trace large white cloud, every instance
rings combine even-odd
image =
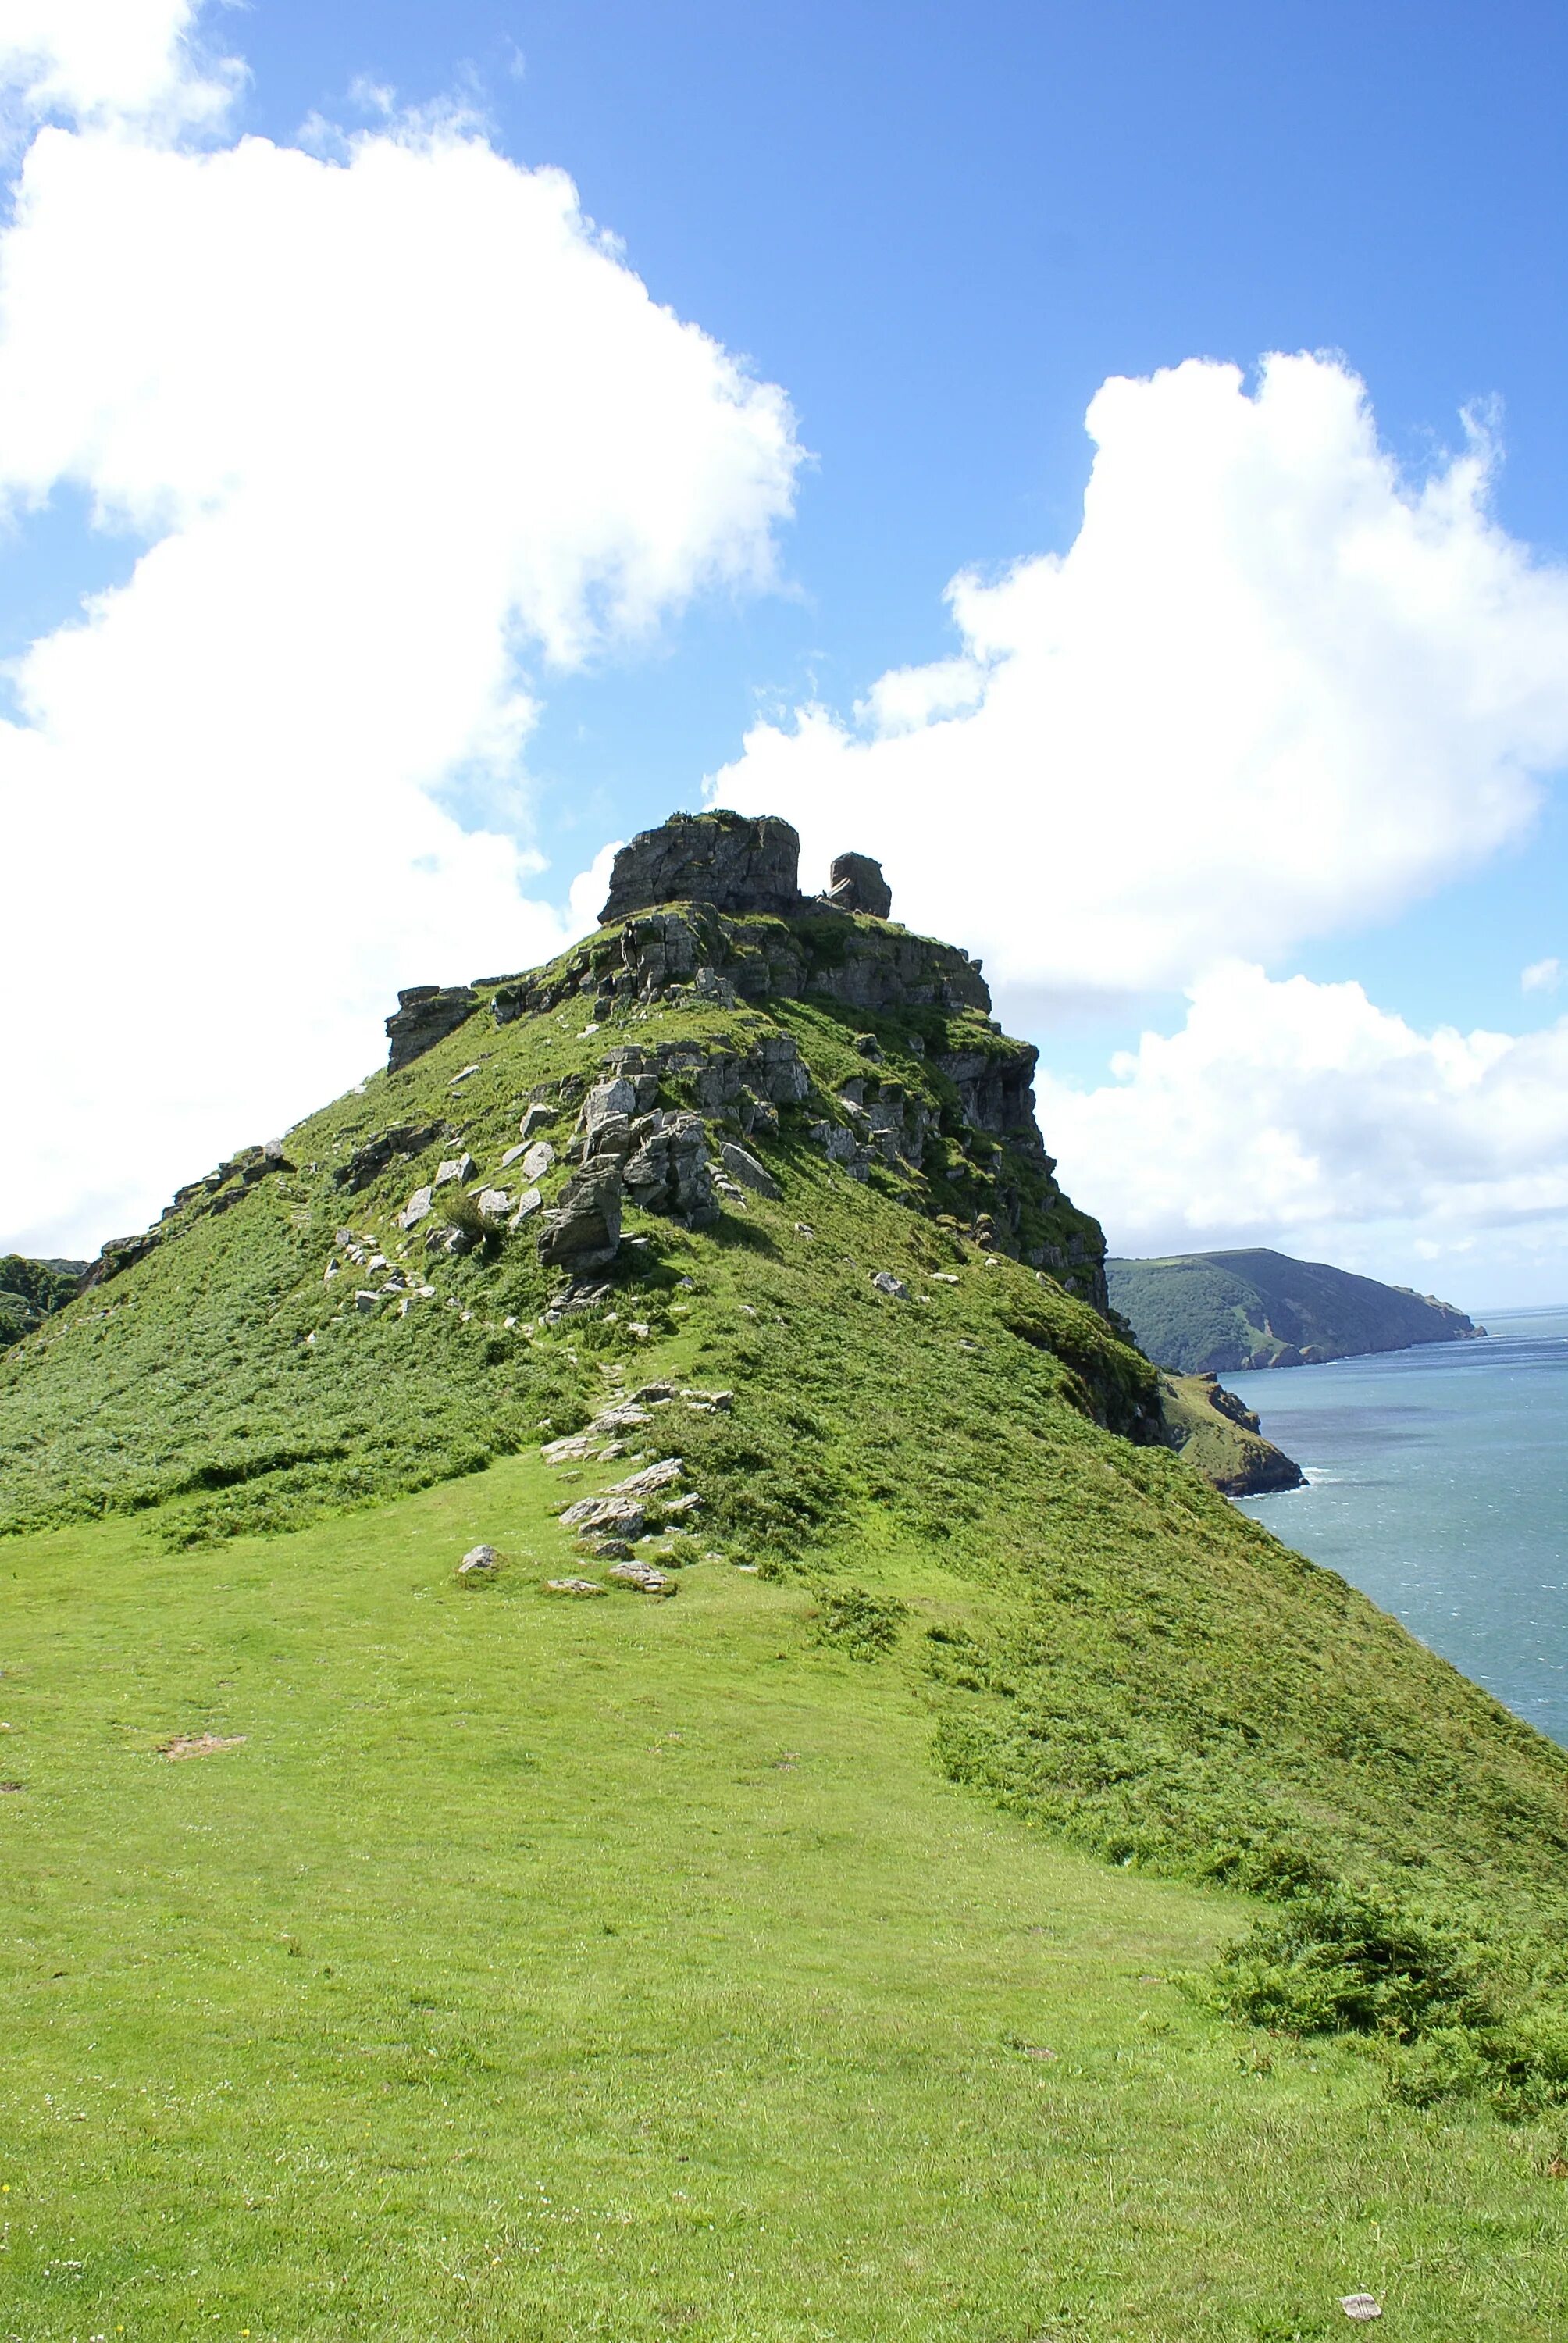
[[[1095,457],[1080,533],[1068,554],[1024,558],[997,583],[962,575],[948,590],[962,648],[953,659],[883,676],[850,722],[817,705],[750,731],[741,757],[709,785],[718,801],[790,815],[815,865],[852,843],[885,858],[900,917],[983,947],[993,973],[1010,985],[1111,994],[1179,984],[1228,955],[1273,960],[1306,937],[1386,915],[1521,833],[1532,819],[1539,776],[1568,757],[1568,572],[1534,562],[1489,513],[1490,445],[1479,433],[1421,484],[1407,482],[1381,446],[1362,383],[1336,361],[1302,355],[1267,360],[1251,393],[1236,367],[1194,360],[1145,380],[1110,380],[1088,410]]]
[[[1359,984],[1271,980],[1260,967],[1231,962],[1192,984],[1185,1025],[1170,1038],[1151,1032],[1112,1061],[1111,1082],[1087,1092],[1047,1077],[1040,1085],[1040,1117],[1066,1184],[1101,1213],[1114,1250],[1141,1254],[1261,1242],[1410,1280],[1421,1262],[1448,1264],[1473,1301],[1506,1299],[1512,1290],[1556,1299],[1568,1262],[1568,1018],[1526,1036],[1442,1028],[1426,1033],[1374,1005]]]
[[[518,767],[544,673],[638,639],[699,591],[767,584],[774,525],[789,510],[798,451],[786,399],[653,300],[557,171],[519,169],[462,127],[390,123],[331,160],[255,138],[198,151],[171,129],[186,9],[139,0],[140,59],[116,65],[75,35],[104,11],[62,0],[73,36],[44,55],[52,103],[75,98],[85,122],[42,127],[26,153],[0,256],[0,498],[15,528],[63,484],[85,493],[100,524],[145,546],[131,578],[13,666],[16,721],[0,724],[0,797],[12,878],[0,939],[0,983],[37,1010],[8,1024],[9,1143],[0,1157],[0,1239],[61,1251],[137,1221],[217,1151],[284,1122],[369,1063],[396,984],[524,965],[559,946],[568,926],[521,891],[534,871]],[[502,809],[495,831],[460,827],[453,793]]]
[[[13,92],[24,111],[35,115],[59,111],[83,120],[132,119],[165,127],[213,123],[223,116],[242,71],[234,60],[199,57],[194,37],[197,0],[5,0],[0,14],[0,88]]]

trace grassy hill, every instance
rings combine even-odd
[[[1267,1249],[1250,1249],[1143,1260],[1111,1260],[1106,1265],[1111,1305],[1132,1327],[1141,1347],[1160,1366],[1182,1375],[1296,1365],[1472,1337],[1477,1331],[1469,1318],[1451,1304],[1320,1263],[1302,1262]]]
[[[4,2083],[6,2308],[25,2336],[617,2338],[1286,2338],[1339,2331],[1338,2295],[1371,2287],[1408,2336],[1555,2337],[1568,2316],[1568,2051],[1561,1976],[1568,1761],[1335,1578],[1284,1550],[1167,1447],[1155,1371],[1098,1313],[1099,1232],[1061,1196],[1025,1112],[1030,1053],[994,1031],[977,975],[879,920],[729,919],[699,910],[618,922],[549,970],[479,986],[461,1022],[411,1061],[188,1189],[155,1234],[109,1249],[99,1282],[0,1361],[6,2006],[26,2017]],[[615,1256],[572,1277],[550,1262],[603,1156],[569,1157],[637,1050],[652,1112],[697,1115],[728,1185],[677,1220],[626,1177]],[[675,1594],[635,1592],[613,1542],[562,1522],[561,1509],[674,1458],[631,1550]],[[521,1119],[557,1151],[519,1223]],[[481,1541],[498,1566],[458,1574]]]

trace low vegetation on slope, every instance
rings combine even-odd
[[[925,992],[920,946],[879,920],[684,922],[699,939],[677,982],[617,980],[647,967],[649,923],[628,920],[538,977],[478,987],[454,1005],[452,1030],[291,1132],[185,1191],[156,1232],[110,1250],[97,1284],[0,1363],[5,1525],[45,1641],[35,1664],[53,1686],[1,1814],[23,1833],[65,1792],[49,1735],[83,1734],[156,1844],[164,1809],[139,1784],[153,1730],[244,1745],[199,1762],[258,1785],[192,1825],[256,1862],[263,1916],[277,1889],[266,1791],[278,1762],[277,1862],[303,1854],[320,2046],[307,2061],[312,2150],[336,2091],[373,2126],[387,2096],[347,2077],[386,2033],[398,2105],[427,2050],[448,2107],[495,2108],[544,2054],[528,1995],[477,2014],[521,1943],[558,1947],[564,1976],[596,1995],[608,1976],[625,2008],[568,2054],[588,2100],[594,2061],[679,2029],[663,1922],[638,1947],[600,1944],[558,1838],[574,1791],[580,1850],[628,1869],[602,1926],[644,1927],[647,1853],[634,1855],[648,1762],[666,1765],[637,1717],[635,1791],[598,1782],[597,1671],[611,1669],[617,1699],[668,1707],[663,1669],[674,1633],[689,1715],[761,1715],[779,1664],[797,1670],[801,1735],[848,1702],[861,1737],[841,1844],[870,1827],[879,1769],[937,1757],[922,1795],[994,1817],[998,1865],[1065,1878],[1049,1847],[1193,1884],[1185,1950],[1161,1974],[1230,1938],[1178,2026],[1183,2041],[1222,2040],[1226,2026],[1199,2003],[1271,2029],[1271,2037],[1359,2037],[1372,2055],[1353,2067],[1252,2051],[1287,2075],[1302,2121],[1388,2087],[1409,2107],[1486,2101],[1516,2127],[1522,2187],[1561,2153],[1553,2110],[1568,2093],[1563,1985],[1568,1760],[1332,1575],[1239,1513],[1166,1444],[1156,1373],[1099,1312],[1099,1232],[1060,1194],[1036,1136],[1017,1118],[1027,1053],[995,1032],[961,970],[945,1003]],[[1024,2338],[1050,2319],[1139,2338],[1198,2330],[1190,2256],[1179,2306],[1090,2237],[1070,2286],[1057,2252],[1000,2296],[957,2237],[913,2264],[899,2221],[841,2247],[879,2271],[885,2315],[837,2288],[819,2330],[831,2336],[944,2331]],[[765,2269],[771,2308],[721,2316],[709,2263],[658,2240],[683,2275],[665,2308],[618,2308],[617,2331],[707,2337],[806,2330],[817,2311],[805,2274],[837,2214],[807,2217],[779,2167]],[[801,1900],[746,1926],[790,1977],[819,1976],[811,2016],[780,1987],[736,2019],[734,2059],[787,2066],[783,2039],[815,2070],[862,1986],[848,1946],[865,1915],[821,1936]],[[559,1509],[672,1464],[637,1506],[639,1564],[679,1589],[674,1605],[617,1586],[620,1542],[557,1523]],[[1238,2280],[1205,2332],[1261,2337],[1319,2331],[1312,2304],[1290,2287]],[[720,1185],[688,1184],[687,1211],[651,1210],[629,1150],[686,1147],[699,1118]],[[92,1588],[104,1695],[42,1667],[57,1625]],[[392,1591],[420,1543],[419,1589],[446,1602],[464,1654],[430,1693],[420,1614]],[[900,956],[905,997],[871,1009],[831,988],[853,937]],[[280,2048],[286,2003],[259,1983],[276,1933],[258,1916],[226,1987],[224,2028],[260,1993]],[[746,1855],[749,1801],[694,1772],[695,1812],[710,1813],[715,1862]],[[600,2332],[578,2237],[539,2268],[578,2271],[537,2332]],[[355,1596],[340,1664],[324,1648],[318,1749],[290,1704],[315,1664],[311,1638]],[[446,1929],[425,1862],[473,1907],[461,1992],[446,1976]],[[498,2268],[540,2235],[518,2227],[517,2137],[493,2218]],[[1206,2048],[1189,2141],[1232,2137]],[[532,2097],[520,2138],[558,2140],[566,2072]],[[545,1809],[531,1775],[540,1704],[563,1724]],[[617,1144],[619,1232],[594,1261],[592,1217]],[[457,1524],[501,1551],[458,1594]],[[619,2268],[612,2194],[573,2180]],[[672,1618],[734,1620],[744,1662]],[[911,2083],[892,2136],[929,2131],[926,2086]],[[708,1871],[706,1825],[669,1858],[692,1884]],[[930,2043],[866,2053],[912,2077]],[[628,2155],[644,2098],[610,2091]],[[677,1940],[708,1926],[698,1884],[680,1906]],[[49,1930],[71,1933],[55,1889],[34,1875]],[[828,2092],[888,2110],[848,2069]],[[805,2152],[786,2121],[769,2142],[784,2166]],[[548,1579],[582,1578],[605,1594],[549,1596]],[[381,2211],[387,2144],[367,2140]],[[473,2238],[440,2264],[475,2280]],[[952,1924],[916,1897],[925,1943]],[[395,1987],[391,1937],[422,1974]],[[428,2177],[418,2184],[429,2254],[437,2251]],[[204,2169],[199,2143],[180,2152],[188,2180]]]

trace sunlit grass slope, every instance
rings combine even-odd
[[[900,1644],[872,1665],[834,1648],[805,1588],[707,1564],[685,1573],[678,1600],[548,1598],[540,1579],[570,1564],[542,1466],[525,1459],[294,1536],[171,1557],[138,1525],[73,1528],[5,1548],[5,1765],[26,1789],[5,1798],[3,2331],[41,2343],[90,2336],[430,2338],[1281,2338],[1339,2332],[1338,2296],[1368,2287],[1385,2303],[1385,2332],[1437,2342],[1560,2336],[1568,2315],[1568,2189],[1545,2177],[1563,2127],[1393,2105],[1373,2067],[1344,2048],[1238,2033],[1173,1984],[1241,1924],[1242,1901],[1091,1861],[943,1781],[930,1763],[932,1689],[917,1654],[919,1622],[968,1612],[971,1589],[931,1564],[886,1561],[879,1583],[913,1606]],[[508,1557],[493,1587],[459,1591],[453,1559],[481,1536]],[[236,1745],[176,1763],[159,1745],[205,1734]]]
[[[1026,1148],[970,1121],[942,1064],[1014,1051],[973,1009],[870,1016],[818,997],[549,1009],[496,1023],[479,1009],[435,1049],[186,1191],[156,1242],[0,1359],[4,1894],[14,2026],[1,2298],[27,2343],[103,2333],[754,2338],[1295,2337],[1336,2330],[1340,2292],[1382,2289],[1412,2336],[1561,2336],[1568,2039],[1562,1998],[1568,1761],[1342,1584],[1283,1549],[1151,1438],[1155,1373],[1069,1285],[1092,1282],[1085,1224]],[[710,1070],[788,1033],[810,1086],[747,1139],[781,1192],[734,1192],[709,1230],[631,1210],[605,1299],[560,1315],[528,1226],[452,1254],[441,1210],[406,1236],[396,1215],[446,1157],[497,1182],[529,1101],[558,1109],[558,1148],[611,1049],[689,1042]],[[546,1577],[607,1571],[553,1514],[637,1468],[673,1455],[702,1505],[676,1599],[549,1596]],[[811,1134],[857,1083],[929,1118],[925,1156],[849,1178]],[[648,1382],[734,1394],[727,1411],[653,1408],[618,1459],[546,1465],[538,1449]],[[458,1586],[457,1560],[477,1539],[502,1550],[494,1584]],[[379,1257],[417,1293],[358,1305]],[[1055,1252],[1065,1284],[990,1243]],[[671,1071],[658,1103],[689,1108],[699,1075]],[[234,1745],[174,1760],[160,1746],[204,1734]]]

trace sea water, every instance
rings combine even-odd
[[[1568,1745],[1568,1307],[1483,1313],[1488,1339],[1436,1344],[1320,1366],[1229,1374],[1221,1378],[1260,1416],[1262,1432],[1303,1467],[1306,1488],[1243,1503],[1283,1542],[1336,1571],[1534,1726]]]

